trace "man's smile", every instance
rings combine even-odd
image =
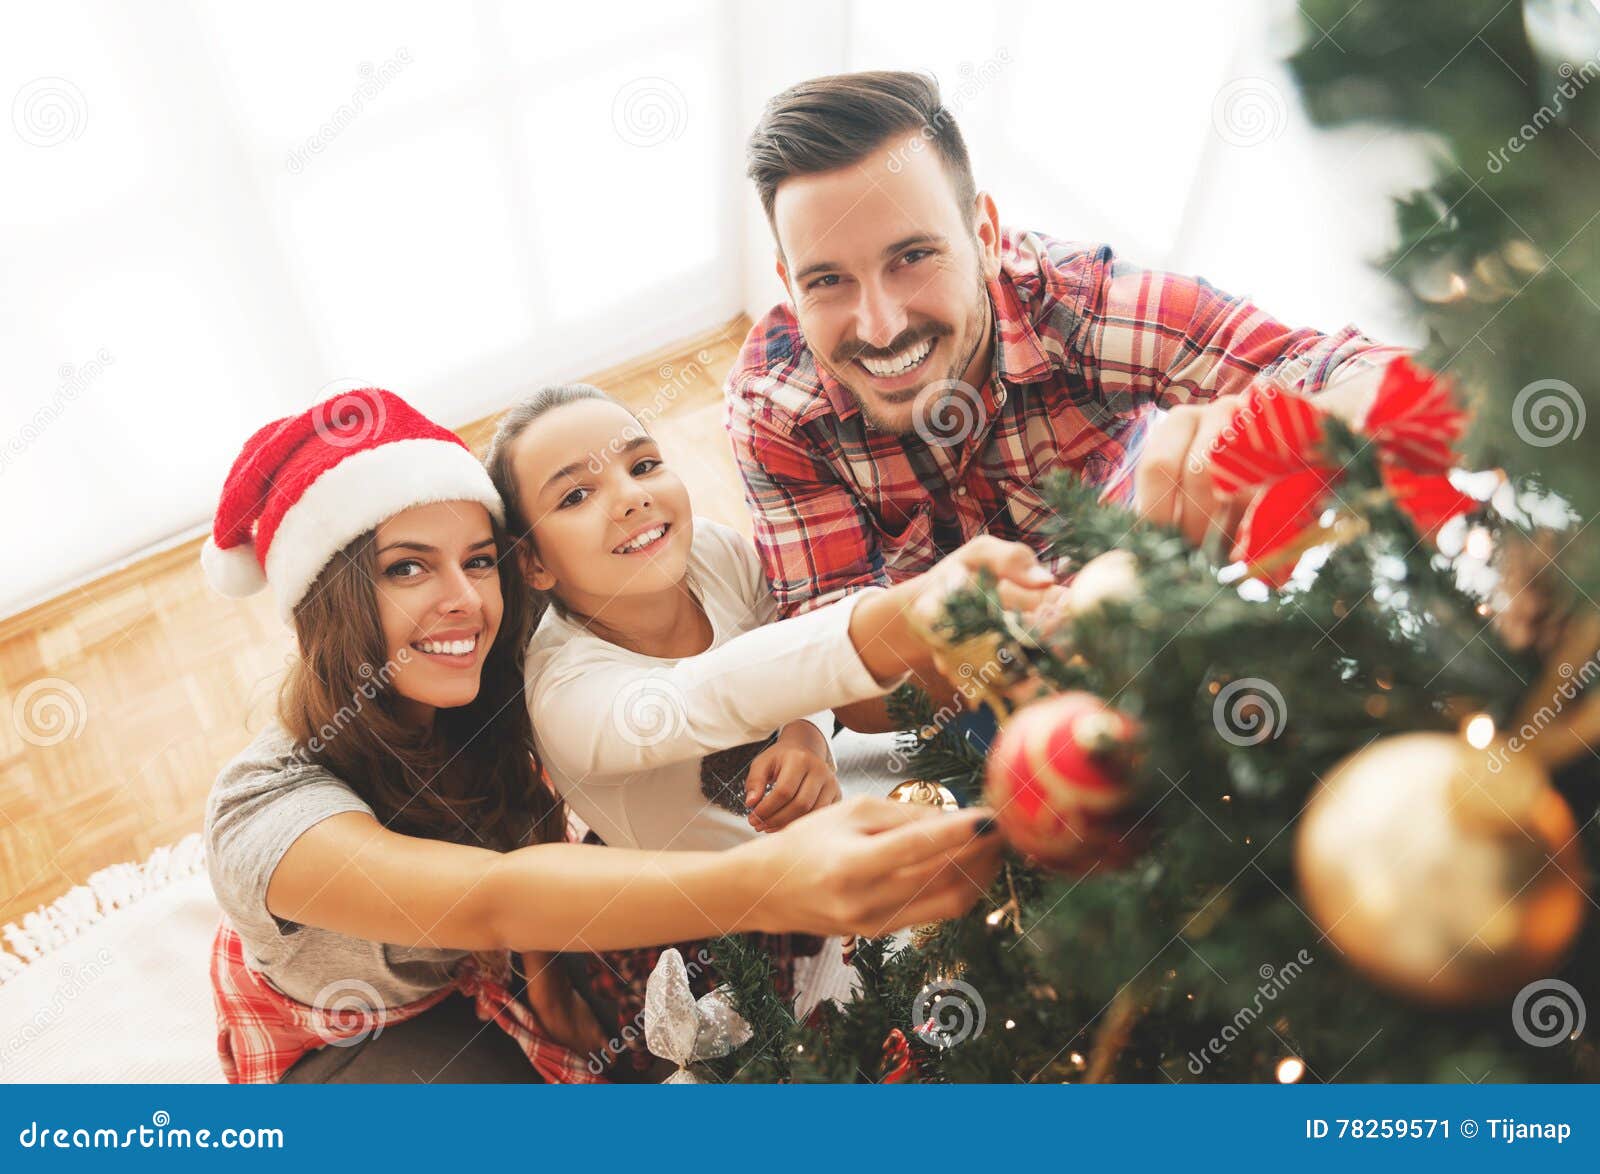
[[[941,336],[923,339],[886,358],[855,357],[851,362],[856,371],[865,377],[869,385],[878,396],[892,403],[906,403],[918,393],[942,340]]]

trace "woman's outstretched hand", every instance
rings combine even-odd
[[[910,925],[951,918],[968,911],[987,891],[997,873],[1002,845],[987,808],[976,808],[950,813],[874,798],[856,797],[803,816],[781,832],[758,839],[731,851],[747,854],[758,870],[756,928],[772,931],[875,936]]]

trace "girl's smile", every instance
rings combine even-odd
[[[647,555],[657,550],[672,531],[672,526],[670,522],[654,523],[639,531],[625,542],[614,549],[612,553],[626,557],[632,557],[638,555]]]

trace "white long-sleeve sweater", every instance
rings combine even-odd
[[[757,834],[743,817],[710,802],[701,790],[701,764],[705,755],[763,740],[790,721],[808,718],[829,736],[832,708],[881,695],[899,684],[878,685],[847,636],[849,619],[861,593],[793,619],[775,623],[776,606],[755,549],[740,533],[708,519],[695,517],[687,575],[714,631],[710,648],[699,655],[676,659],[650,657],[610,644],[551,610],[544,615],[526,651],[525,693],[540,756],[556,788],[571,809],[610,846],[684,850],[729,848]]]

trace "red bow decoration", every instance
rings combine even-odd
[[[894,1028],[883,1042],[880,1069],[880,1083],[902,1083],[914,1080],[919,1073],[907,1037],[899,1028]]]
[[[1292,394],[1272,383],[1258,382],[1246,389],[1229,425],[1211,442],[1210,465],[1217,490],[1227,496],[1246,489],[1261,488],[1242,517],[1232,557],[1274,586],[1282,586],[1303,550],[1348,531],[1352,517],[1328,530],[1312,530],[1327,497],[1344,480],[1345,470],[1331,466],[1321,450],[1327,413],[1312,400]],[[1454,488],[1445,475],[1455,459],[1454,445],[1466,425],[1466,413],[1456,405],[1450,383],[1401,356],[1389,362],[1361,430],[1377,448],[1384,488],[1422,534],[1431,537],[1446,521],[1475,507],[1478,501]]]

